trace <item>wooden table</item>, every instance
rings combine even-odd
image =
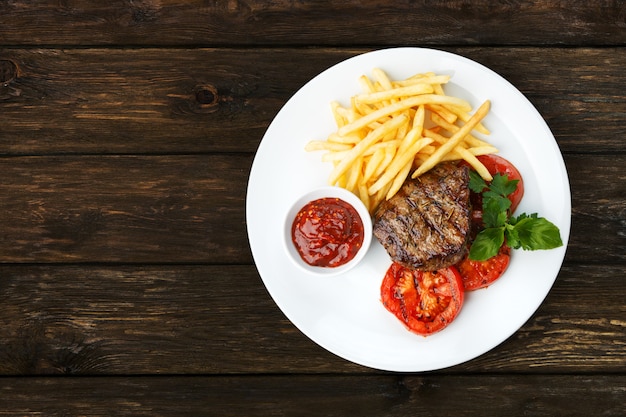
[[[261,1],[13,1],[0,3],[0,415],[147,415],[151,416],[330,415],[392,416],[419,415],[622,416],[626,414],[626,199],[626,3],[619,1],[531,2]],[[345,59],[370,50],[396,46],[424,46],[452,52],[482,63],[505,77],[529,98],[553,130],[569,171],[572,195],[572,232],[563,266],[547,299],[523,327],[498,347],[471,361],[439,371],[406,374],[377,371],[348,362],[324,350],[295,329],[271,299],[252,260],[245,224],[246,186],[254,154],[269,123],[292,94],[322,70]]]

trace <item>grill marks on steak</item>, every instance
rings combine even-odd
[[[433,271],[458,263],[466,253],[470,230],[471,210],[469,184],[469,169],[465,166],[459,166],[454,163],[447,162],[439,164],[418,178],[407,180],[400,190],[390,199],[381,204],[374,215],[374,234],[387,251],[392,260],[412,269]]]

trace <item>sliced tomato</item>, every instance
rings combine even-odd
[[[524,183],[521,174],[513,164],[504,158],[497,155],[489,154],[491,155],[482,155],[477,157],[485,166],[492,176],[498,173],[507,176],[509,180],[518,180],[516,191],[507,196],[511,202],[510,213],[514,213],[522,198],[524,193]]]
[[[396,316],[412,332],[422,335],[429,335],[441,330],[450,324],[458,314],[464,302],[464,292],[462,279],[458,271],[454,266],[431,272],[427,272],[412,270],[394,262],[388,270],[383,280],[381,291],[382,302],[386,309]]]
[[[510,259],[510,249],[505,243],[500,249],[497,255],[484,261],[469,260],[467,256],[458,264],[456,265],[462,277],[465,290],[470,291],[489,286],[502,275],[509,265]],[[514,212],[518,206],[524,194],[524,183],[521,174],[513,164],[504,158],[497,155],[483,155],[477,157],[492,175],[499,173],[507,176],[509,180],[518,180],[517,186],[515,191],[507,196],[511,202],[510,213]],[[482,194],[472,192],[470,196],[472,205],[472,239],[484,227],[482,217]]]
[[[502,175],[506,175],[509,180],[518,180],[517,186],[515,191],[507,196],[511,202],[509,213],[514,213],[520,202],[524,194],[524,183],[521,174],[513,164],[504,158],[497,155],[489,154],[491,155],[481,155],[477,157],[486,168],[492,176],[498,173]],[[472,230],[471,235],[474,236],[484,227],[483,223],[482,202],[482,194],[471,192],[470,197],[472,208]],[[468,162],[462,161],[461,163],[469,166]]]
[[[490,285],[502,275],[509,265],[510,259],[510,249],[505,243],[500,249],[498,254],[484,261],[470,260],[467,255],[460,263],[456,265],[462,278],[465,291],[471,291],[486,287]]]

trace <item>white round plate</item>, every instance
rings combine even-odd
[[[402,372],[430,371],[456,365],[480,356],[501,343],[519,329],[533,314],[547,295],[562,265],[570,232],[571,202],[569,183],[563,159],[556,142],[544,120],[530,102],[512,85],[493,71],[473,61],[451,53],[421,48],[395,48],[371,52],[350,58],[319,74],[299,90],[282,108],[269,127],[259,147],[251,170],[247,192],[246,211],[249,240],[254,260],[265,285],[275,302],[293,324],[317,344],[346,360],[375,369]],[[509,268],[499,280],[486,289],[466,293],[466,301],[456,320],[439,333],[426,337],[415,335],[383,307],[380,298],[380,284],[391,262],[381,245],[374,239],[365,260],[347,273],[328,279],[318,279],[302,272],[288,258],[282,247],[283,219],[295,196],[325,184],[331,169],[330,164],[322,162],[320,152],[305,152],[304,145],[312,139],[324,139],[336,129],[329,104],[333,99],[347,106],[350,97],[360,92],[357,78],[377,67],[382,69],[393,79],[402,79],[417,73],[430,71],[451,76],[446,93],[467,99],[475,109],[485,100],[490,99],[493,107],[483,123],[492,131],[487,139],[520,170],[525,182],[525,195],[516,213],[537,213],[559,226],[564,246],[553,250],[528,252],[519,250],[513,252]]]

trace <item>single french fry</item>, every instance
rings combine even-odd
[[[344,158],[348,151],[341,151],[335,152],[331,151],[323,154],[321,158],[323,162],[338,162]]]
[[[422,84],[439,85],[448,83],[451,77],[447,75],[436,75],[433,73],[428,73],[426,74],[420,74],[411,77],[404,80],[395,81],[391,84],[395,87],[403,87],[412,85],[417,84]]]
[[[328,150],[333,151],[339,151],[350,150],[352,147],[352,145],[348,143],[340,143],[318,140],[313,140],[308,142],[304,149],[307,151]]]
[[[436,75],[434,72],[428,72],[424,73],[417,73],[406,79],[411,80],[418,79],[416,80],[422,79],[426,77],[430,77]]]
[[[490,108],[490,102],[488,99],[479,107],[468,121],[444,144],[439,147],[418,169],[413,172],[412,178],[415,178],[431,169],[439,162],[444,155],[454,149],[465,137],[487,114]]]
[[[483,146],[471,147],[467,149],[472,155],[477,156],[490,154],[494,154],[498,152],[497,148],[491,145],[485,145],[487,146]]]
[[[367,93],[356,96],[356,100],[361,103],[371,104],[372,103],[378,103],[387,100],[393,100],[420,94],[429,94],[433,92],[432,85],[419,83],[403,87],[394,88],[378,92]]]
[[[357,143],[362,139],[359,135],[355,133],[345,136],[341,136],[335,133],[331,133],[327,138],[327,142],[346,144],[352,144],[352,145]]]
[[[412,128],[417,131],[421,135],[423,131],[424,127],[425,119],[425,107],[424,105],[420,105],[417,109],[413,117],[413,123]]]
[[[338,109],[342,106],[336,101],[332,101],[331,104],[331,111],[335,121],[336,125],[338,128],[344,126],[347,122],[347,120],[342,116],[340,111]]]
[[[367,188],[366,184],[362,183],[361,182],[358,186],[358,195],[359,199],[363,202],[368,211],[372,210],[371,209],[371,203],[370,198],[367,192]]]

